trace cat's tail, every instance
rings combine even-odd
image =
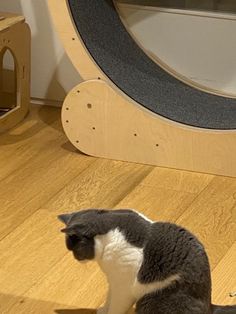
[[[224,306],[212,305],[212,313],[215,314],[236,314],[236,305],[230,306]]]

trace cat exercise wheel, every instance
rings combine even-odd
[[[49,6],[56,26],[68,54],[84,81],[71,90],[65,100],[62,111],[62,120],[65,131],[70,141],[80,150],[89,155],[161,166],[232,176],[236,176],[236,164],[233,160],[236,152],[236,99],[224,97],[211,90],[204,91],[190,83],[183,82],[172,73],[164,70],[162,66],[151,60],[148,56],[137,44],[127,31],[120,18],[115,6],[111,0],[49,0]]]

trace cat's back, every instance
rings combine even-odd
[[[203,246],[199,240],[195,236],[185,229],[174,224],[158,222],[152,224],[150,227],[149,234],[143,252],[143,262],[138,274],[138,281],[143,284],[148,284],[153,282],[164,281],[175,276],[178,278],[175,283],[172,283],[162,295],[171,296],[183,295],[189,305],[195,299],[197,307],[198,301],[204,308],[209,308],[211,301],[211,283],[210,268],[208,258]],[[201,313],[207,313],[207,310],[200,310]],[[156,295],[158,303],[160,301]]]
[[[205,255],[205,250],[201,242],[191,232],[184,228],[175,224],[167,222],[154,222],[150,227],[149,235],[146,250],[147,251],[149,247],[160,257],[164,258],[166,261],[172,259],[179,259],[186,260],[191,257],[195,257]]]
[[[183,278],[187,279],[191,276],[191,280],[195,277],[201,278],[203,274],[209,276],[209,264],[207,256],[203,246],[197,238],[187,230],[181,227],[171,223],[160,222],[156,222],[150,225],[149,235],[143,251],[144,257],[143,262],[139,274],[139,280],[146,283],[158,280],[162,280],[171,275],[179,274]]]

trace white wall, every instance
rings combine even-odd
[[[25,16],[27,21],[30,26],[32,34],[32,68],[31,93],[32,97],[45,99],[58,100],[63,100],[67,92],[81,80],[77,72],[66,55],[52,23],[49,11],[47,5],[47,0],[0,0],[0,11],[19,13]]]
[[[211,14],[211,16],[202,16],[192,12],[192,14],[179,14],[166,10],[166,12],[149,8],[134,7],[122,4],[120,7],[122,15],[130,30],[144,48],[152,54],[158,57],[169,66],[186,77],[203,85],[215,89],[228,93],[232,93],[236,95],[236,42],[235,38],[236,28],[236,16],[224,14],[224,15]]]

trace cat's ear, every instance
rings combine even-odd
[[[62,214],[58,216],[58,219],[66,225],[68,224],[72,216],[73,215],[68,213],[66,214]]]
[[[67,227],[61,230],[61,232],[66,234],[69,235],[75,235],[76,233],[76,227],[74,226],[70,226],[72,227]]]
[[[84,231],[87,229],[83,224],[79,223],[77,223],[62,229],[61,231],[62,233],[66,233],[68,235],[81,235],[86,232]]]
[[[95,236],[96,234],[94,231],[94,230],[91,225],[88,224],[78,223],[71,226],[69,226],[61,230],[61,232],[65,233],[68,235],[75,235],[83,237],[83,236],[86,237],[91,238]]]

